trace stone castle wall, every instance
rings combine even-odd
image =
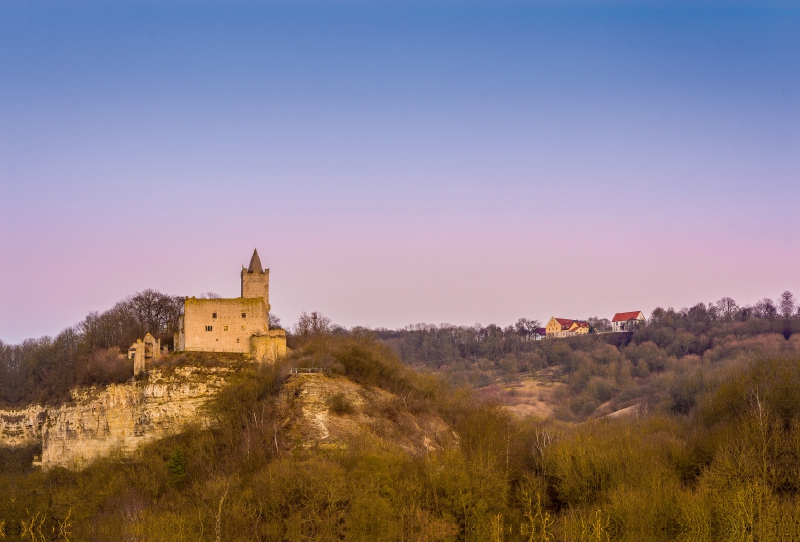
[[[269,330],[266,335],[254,336],[250,338],[250,351],[254,361],[272,363],[285,356],[287,352],[285,330]]]
[[[241,270],[241,291],[242,297],[233,299],[206,299],[186,298],[179,331],[176,335],[176,350],[183,351],[230,352],[249,354],[257,361],[266,361],[273,362],[286,354],[285,334],[282,330],[269,331],[269,269],[263,269],[256,250],[254,250],[249,267]]]
[[[268,331],[268,313],[262,298],[206,299],[186,298],[184,307],[182,349],[188,351],[206,351],[250,353],[250,337],[254,335],[266,335]],[[207,331],[207,325],[212,329]]]

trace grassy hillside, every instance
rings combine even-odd
[[[133,457],[110,457],[78,473],[59,468],[45,473],[29,465],[35,450],[0,450],[0,534],[9,539],[291,541],[309,540],[418,541],[631,541],[794,540],[800,530],[800,339],[796,315],[751,308],[721,311],[712,304],[681,311],[655,310],[647,328],[631,333],[534,342],[516,328],[420,326],[398,331],[312,327],[292,335],[293,354],[276,367],[245,367],[211,406],[212,428],[187,432],[152,444]],[[63,369],[78,380],[88,366],[113,381],[114,345],[90,347],[80,332],[72,343],[63,338],[4,349],[9,374],[55,384],[60,360],[70,361]],[[289,376],[291,367],[326,367],[328,384],[314,388],[313,414],[334,421],[325,427],[346,427],[331,447],[299,424],[298,406],[286,397],[309,391]],[[515,416],[502,404],[526,394],[530,380],[538,382],[553,415],[547,418]],[[454,438],[437,446],[419,446],[426,430],[420,419],[448,425]],[[615,418],[600,415],[631,404],[642,405],[631,416]],[[164,364],[206,363],[190,356],[174,356]],[[55,347],[63,340],[77,349]]]
[[[70,532],[69,540],[520,540],[789,540],[800,528],[799,474],[796,458],[800,455],[800,360],[777,347],[773,356],[726,362],[713,386],[705,380],[691,391],[689,409],[652,409],[647,415],[626,419],[599,419],[579,424],[515,418],[498,406],[475,400],[470,391],[409,370],[389,347],[364,332],[337,336],[322,334],[300,346],[283,366],[248,371],[221,395],[212,410],[217,422],[212,430],[190,432],[146,447],[136,458],[101,460],[83,472],[20,470],[20,458],[6,457],[0,486],[7,488],[0,505],[6,536],[19,535],[32,525],[52,539],[58,531]],[[457,432],[459,445],[423,455],[410,455],[388,441],[354,437],[345,448],[302,447],[288,441],[278,397],[289,366],[324,366],[356,383],[396,394],[398,412],[437,414]],[[348,410],[331,397],[331,415],[349,416]]]

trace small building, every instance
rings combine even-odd
[[[540,328],[537,328],[533,331],[532,336],[533,340],[541,340],[545,338],[546,336],[546,328],[542,327],[538,327]]]
[[[545,328],[546,338],[563,338],[571,336],[587,334],[592,330],[588,322],[579,320],[551,317]]]
[[[152,334],[148,332],[143,339],[139,339],[131,345],[128,351],[128,359],[134,360],[134,375],[139,376],[145,372],[148,361],[153,361],[159,358],[162,353],[160,339],[156,339]]]
[[[612,332],[621,332],[632,331],[641,327],[645,324],[645,319],[644,314],[640,311],[633,311],[627,312],[616,313],[612,321]]]

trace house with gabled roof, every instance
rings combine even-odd
[[[646,321],[644,315],[641,311],[632,311],[626,312],[616,313],[612,321],[612,332],[621,332],[632,331],[644,325]]]
[[[588,322],[579,320],[551,317],[545,328],[547,338],[562,338],[577,335],[587,334],[592,330]]]

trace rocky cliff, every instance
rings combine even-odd
[[[379,388],[366,388],[342,376],[330,376],[319,374],[293,375],[282,386],[280,400],[287,415],[283,425],[288,442],[304,447],[344,448],[351,444],[358,444],[370,446],[392,446],[413,455],[423,455],[428,452],[457,445],[458,438],[449,426],[439,417],[427,412],[410,412],[402,398]]]
[[[0,446],[25,446],[41,444],[41,465],[45,470],[54,467],[81,468],[95,459],[116,453],[129,454],[144,444],[182,432],[192,425],[203,427],[210,421],[202,409],[230,379],[234,369],[222,367],[183,367],[169,371],[151,370],[146,380],[98,388],[74,389],[70,402],[57,407],[33,406],[25,409],[0,411]],[[282,429],[288,446],[342,448],[352,445],[391,447],[415,455],[456,445],[458,438],[444,421],[431,413],[410,411],[401,397],[380,389],[364,387],[342,376],[313,374],[291,376],[283,384],[277,401],[284,415]]]
[[[24,410],[0,410],[0,446],[20,446],[42,442],[41,466],[46,469],[56,466],[80,468],[94,459],[116,452],[129,453],[146,443],[180,432],[192,424],[204,425],[207,421],[201,409],[225,384],[231,370],[220,367],[185,367],[166,372],[152,370],[146,380],[101,388],[80,389],[73,391],[71,401],[59,407],[30,407]]]
[[[46,417],[44,408],[40,406],[31,406],[24,409],[0,410],[0,445],[11,447],[19,447],[35,445],[39,444],[41,440],[41,429]]]

